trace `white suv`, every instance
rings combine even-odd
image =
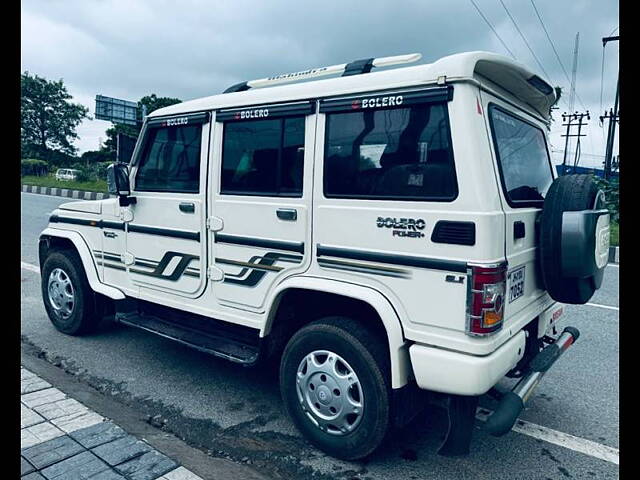
[[[496,436],[508,432],[536,384],[558,357],[578,338],[577,328],[555,329],[565,303],[585,304],[600,285],[608,257],[609,219],[602,194],[587,174],[554,178],[547,141],[551,107],[557,101],[553,87],[524,66],[500,55],[473,52],[444,57],[435,63],[370,72],[374,68],[416,60],[419,55],[370,59],[241,83],[220,94],[156,110],[146,120],[129,166],[115,163],[108,172],[112,199],[66,203],[54,212],[40,238],[43,301],[51,321],[62,332],[73,335],[90,331],[111,308],[118,322],[156,333],[248,367],[274,358],[280,362],[280,383],[284,404],[293,421],[311,442],[336,457],[354,460],[372,453],[392,426],[407,425],[428,402],[447,407],[450,425],[440,453],[457,455],[468,451],[478,397],[492,389],[505,375],[522,378],[513,390],[506,393],[485,427]],[[289,84],[293,81],[343,72],[341,77]]]

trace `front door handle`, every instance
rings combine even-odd
[[[179,205],[180,212],[181,211],[185,213],[194,213],[195,211],[195,204],[190,202],[181,202]]]
[[[296,221],[297,219],[297,209],[279,208],[276,212],[278,218],[282,220],[289,221]]]

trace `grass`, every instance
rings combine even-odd
[[[610,226],[610,245],[613,246],[619,246],[619,224],[614,222],[612,222]]]
[[[21,177],[21,183],[25,185],[30,185],[46,187],[55,187],[76,190],[107,193],[107,182],[104,180],[89,181],[85,182],[73,181],[60,181],[55,179],[51,174],[47,176],[25,176]]]

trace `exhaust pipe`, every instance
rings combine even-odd
[[[529,365],[530,371],[516,385],[513,390],[503,395],[497,408],[487,421],[485,427],[492,436],[501,436],[510,431],[524,407],[524,405],[544,375],[563,353],[579,338],[580,332],[575,327],[566,327],[561,335],[553,344],[549,345],[539,352]]]

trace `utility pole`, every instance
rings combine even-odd
[[[572,77],[570,89],[569,104],[569,110],[573,111],[574,107],[575,97],[575,89],[577,69],[578,60],[579,42],[579,32],[577,32],[575,39],[573,59]]]
[[[605,155],[604,178],[608,179],[611,174],[611,164],[616,125],[619,120],[618,110],[619,92],[619,73],[617,83],[614,107],[613,111],[610,110],[609,114],[606,114],[600,117],[601,122],[606,118],[609,120],[607,142]],[[603,49],[609,41],[619,41],[619,36],[614,36],[612,37],[603,37]]]
[[[568,151],[569,137],[577,137],[574,165],[574,172],[578,162],[578,156],[580,141],[580,137],[586,136],[586,134],[581,134],[582,127],[588,124],[582,120],[586,117],[587,120],[590,120],[590,114],[588,110],[586,113],[580,113],[576,111],[572,114],[563,113],[562,120],[568,122],[562,125],[567,127],[567,133],[561,137],[566,137],[563,161],[563,174],[567,174],[568,170],[566,163],[567,155]],[[577,134],[571,134],[571,127],[574,127],[577,126],[578,130]]]

